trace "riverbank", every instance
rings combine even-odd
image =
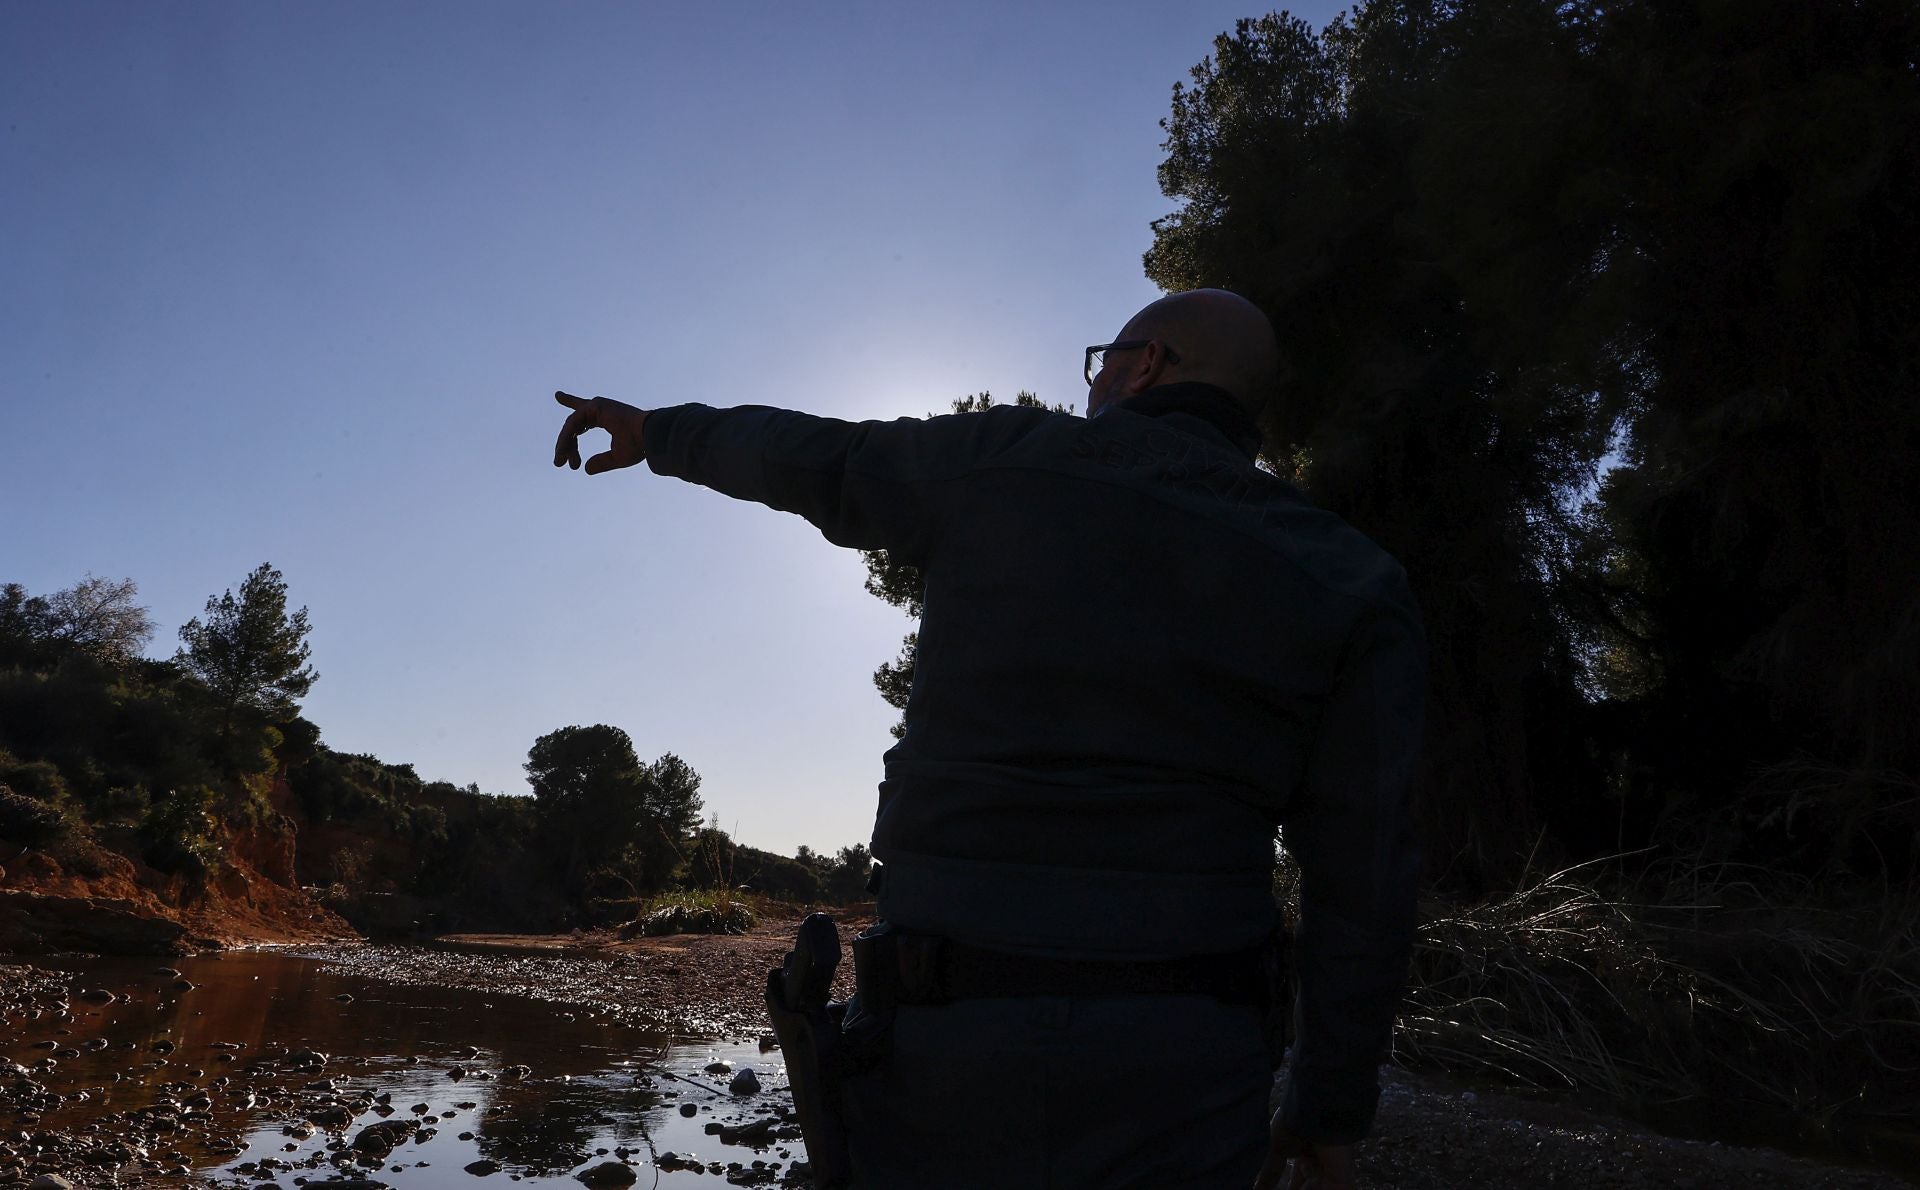
[[[225,1186],[271,1174],[283,1185],[304,1176],[310,1189],[338,1171],[387,1178],[376,1168],[341,1166],[341,1150],[323,1150],[326,1125],[299,1150],[271,1158],[235,1150],[249,1119],[291,1126],[316,1114],[338,1121],[334,1135],[349,1141],[382,1116],[381,1093],[397,1106],[409,1101],[396,1076],[336,1055],[322,1072],[297,1059],[299,1038],[315,1036],[315,1010],[223,1020],[151,965],[109,1005],[82,998],[86,977],[0,966],[0,1010],[6,1059],[29,1069],[0,1078],[0,1187],[26,1186],[40,1173],[61,1173],[79,1186],[181,1185],[183,1161],[202,1153],[196,1181]],[[434,1041],[382,1046],[405,1061],[440,1064],[461,1040],[494,1057],[467,1079],[495,1090],[583,1079],[532,1059],[532,1075],[518,1084],[502,1044],[480,1034],[512,1037],[543,1016],[603,1020],[732,1043],[756,1040],[764,1031],[759,989],[791,939],[791,922],[768,922],[745,937],[690,936],[621,940],[612,935],[459,938],[438,947],[329,947],[314,952],[326,979],[365,988],[358,1004],[335,1002],[330,981],[319,1000],[345,1030],[364,1029],[370,998],[406,988],[422,1003],[482,992],[488,1009]],[[1376,1134],[1359,1150],[1363,1185],[1388,1188],[1583,1186],[1724,1188],[1762,1186],[1886,1190],[1906,1184],[1890,1175],[1817,1164],[1767,1150],[1670,1139],[1623,1121],[1553,1100],[1534,1099],[1388,1070]],[[95,1098],[54,1102],[35,1066],[51,1059],[68,1075],[95,1056],[111,1060],[86,1088]],[[124,1028],[150,1004],[173,1005],[173,1023],[124,1053],[105,1023],[118,1016]],[[160,1111],[113,1103],[115,1076],[165,1082]],[[767,1089],[755,1109],[777,1115],[784,1095],[777,1052],[757,1057]],[[468,1114],[445,1118],[439,1131],[485,1130],[469,1108],[434,1100],[435,1110]],[[265,1003],[284,999],[283,989],[251,983]],[[620,1159],[643,1164],[658,1156],[641,1146]],[[209,963],[229,967],[251,961],[243,953]],[[180,1043],[177,1054],[156,1049],[167,1038]],[[842,921],[843,939],[864,923]],[[413,1185],[410,1168],[390,1183]]]
[[[673,935],[622,939],[615,930],[603,930],[560,935],[448,935],[428,946],[334,945],[302,947],[299,951],[372,978],[410,985],[454,987],[513,994],[607,1015],[627,1023],[677,1037],[755,1038],[767,1031],[764,1000],[766,973],[777,966],[792,945],[798,920],[763,920],[744,935]],[[851,941],[873,918],[854,913],[839,919],[843,956],[833,994],[841,998],[853,993]]]
[[[1819,1163],[1770,1149],[1667,1137],[1627,1120],[1551,1097],[1532,1097],[1472,1086],[1389,1067],[1383,1073],[1383,1095],[1375,1133],[1358,1151],[1363,1184],[1383,1190],[1451,1190],[1458,1187],[1528,1187],[1558,1185],[1635,1190],[1652,1187],[1728,1190],[1771,1187],[1890,1190],[1912,1184],[1888,1173]],[[549,936],[455,936],[440,941],[453,949],[346,947],[304,951],[373,976],[400,982],[509,992],[593,1012],[611,1013],[678,1033],[743,1040],[764,1034],[763,979],[790,946],[797,921],[768,921],[744,936],[676,936],[622,940],[610,932]],[[843,948],[870,919],[850,917],[840,922]],[[843,960],[835,994],[851,992],[850,960]]]

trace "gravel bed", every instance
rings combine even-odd
[[[1910,1184],[1889,1174],[1805,1161],[1773,1151],[1667,1138],[1633,1124],[1558,1102],[1455,1086],[1438,1079],[1389,1070],[1375,1133],[1358,1151],[1363,1185],[1381,1190],[1553,1186],[1714,1190],[1754,1187],[1817,1187],[1835,1190],[1890,1190]],[[261,1108],[354,1138],[387,1108],[374,1091],[332,1087],[311,1059],[270,1042],[222,1072],[181,1071],[157,1105],[134,1112],[110,1112],[60,1128],[42,1127],[40,1117],[58,1110],[74,1118],[75,1096],[53,1097],[37,1076],[57,1050],[0,1067],[0,1188],[27,1187],[43,1175],[65,1176],[76,1186],[181,1186],[186,1139],[203,1151],[237,1144],[234,1108]],[[330,947],[303,952],[371,978],[398,983],[475,988],[604,1014],[680,1037],[755,1039],[766,1032],[760,997],[766,971],[785,950],[790,929],[769,929],[744,938],[652,939],[600,949],[466,951],[374,946]],[[15,1038],[44,1030],[71,1009],[69,981],[31,968],[0,965],[0,1021]],[[356,1155],[371,1151],[347,1146],[299,1169],[256,1170],[315,1187],[353,1174]],[[159,1064],[159,1053],[129,1053],[128,1070]]]

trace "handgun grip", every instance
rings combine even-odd
[[[841,956],[838,928],[828,914],[815,912],[802,921],[793,949],[783,961],[781,972],[782,997],[789,1010],[806,1013],[823,1009],[830,995],[832,983]]]

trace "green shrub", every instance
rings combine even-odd
[[[52,806],[60,806],[68,801],[69,793],[65,780],[57,767],[46,761],[16,762],[0,763],[0,782],[10,787],[17,793]]]
[[[151,803],[140,827],[144,858],[155,868],[172,873],[203,874],[211,869],[220,855],[213,837],[217,824],[211,808],[218,802],[215,791],[204,785],[183,787],[169,792]]]
[[[653,936],[675,934],[714,934],[737,935],[748,933],[758,918],[748,901],[735,894],[717,890],[666,892],[645,902],[635,920],[620,931],[623,938],[641,934]]]
[[[114,785],[86,801],[85,806],[88,819],[99,827],[136,826],[143,820],[151,801],[146,786],[135,784],[130,786]]]
[[[17,846],[33,848],[45,847],[61,841],[72,833],[72,823],[57,807],[43,800],[21,794],[4,784],[0,784],[0,837]]]

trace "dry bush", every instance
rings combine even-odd
[[[1396,1033],[1396,1058],[1404,1064],[1491,1075],[1520,1085],[1596,1091],[1631,1109],[1707,1100],[1726,1106],[1746,1102],[1822,1124],[1840,1116],[1902,1117],[1920,1100],[1920,894],[1886,889],[1841,893],[1734,866],[1667,863],[1630,880],[1613,857],[1527,881],[1509,895],[1427,920],[1416,943],[1410,989]]]

